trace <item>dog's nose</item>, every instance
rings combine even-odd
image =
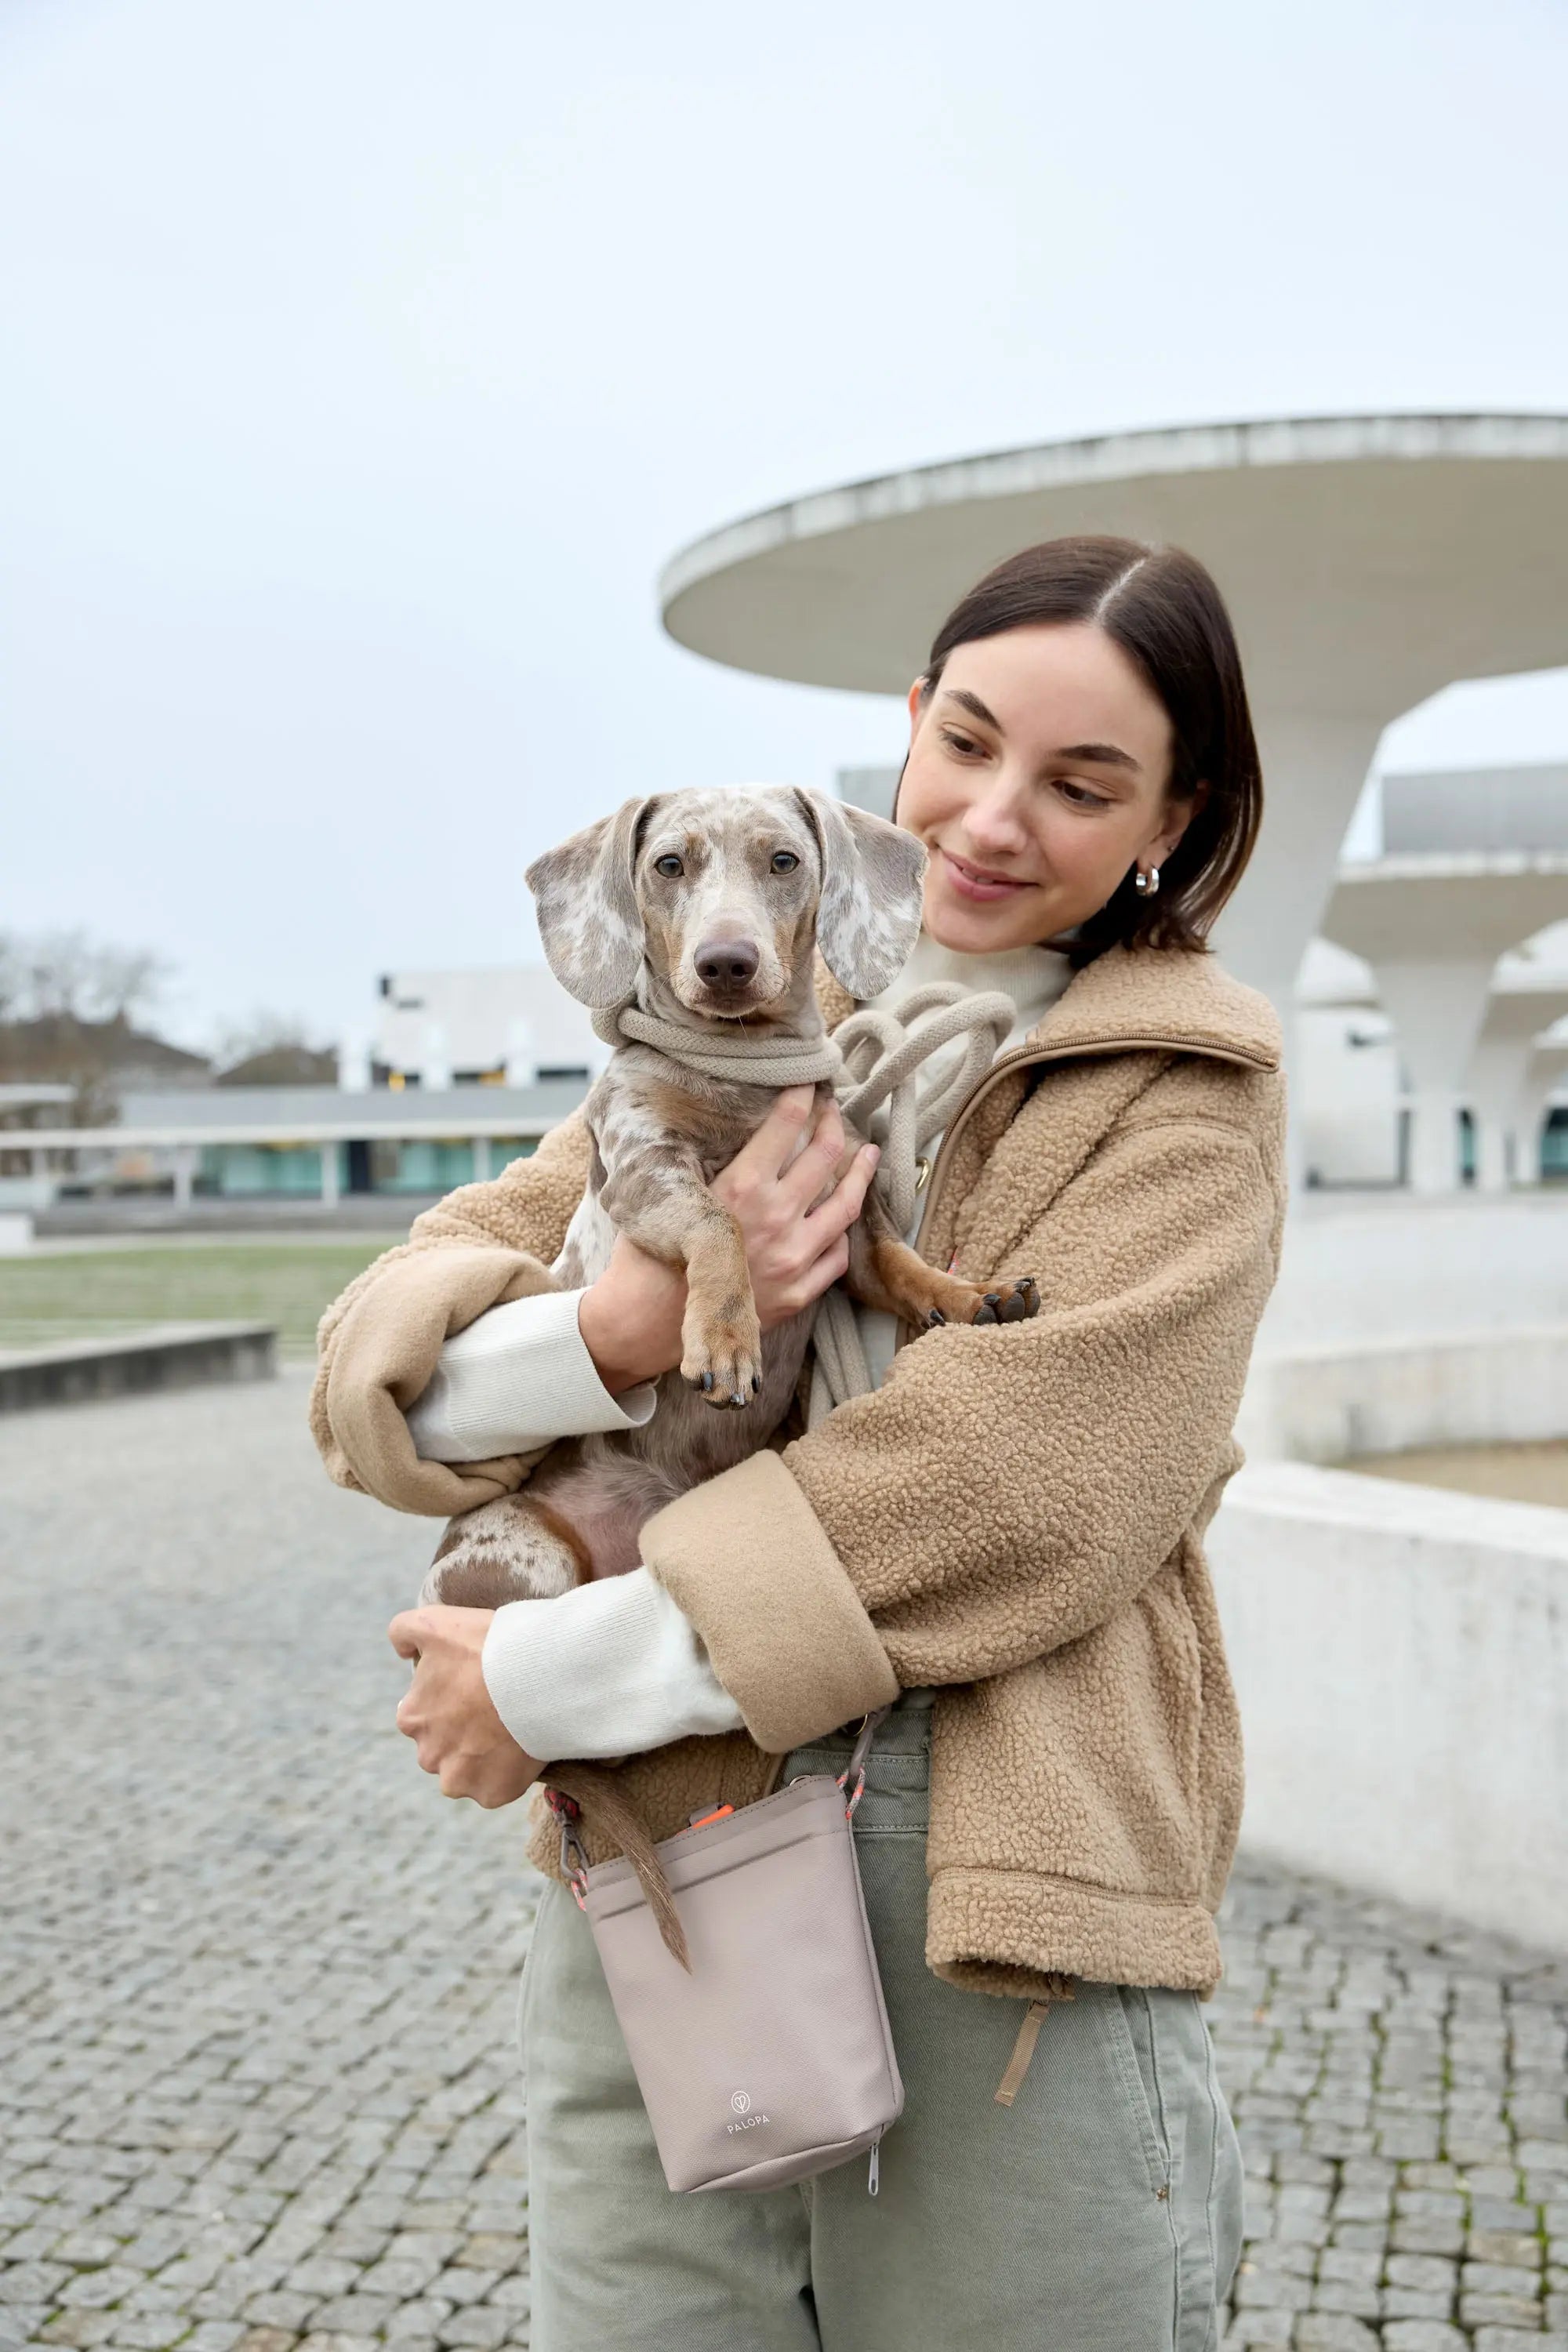
[[[757,973],[760,959],[758,946],[745,939],[704,941],[695,951],[694,962],[697,974],[706,985],[721,989],[741,987],[750,982]]]

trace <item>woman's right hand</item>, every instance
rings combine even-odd
[[[715,1195],[735,1216],[743,1235],[759,1318],[764,1331],[801,1312],[843,1275],[848,1263],[848,1232],[859,1213],[880,1154],[873,1145],[859,1148],[842,1169],[846,1140],[841,1115],[831,1098],[818,1107],[814,1087],[797,1087],[782,1091],[757,1131],[710,1186]],[[685,1275],[653,1259],[621,1234],[616,1241],[609,1265],[579,1302],[579,1328],[606,1389],[613,1394],[672,1370],[680,1360]]]

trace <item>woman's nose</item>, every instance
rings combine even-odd
[[[964,813],[963,825],[975,849],[1015,854],[1029,845],[1030,835],[1016,791],[1007,786],[999,786],[981,794]]]

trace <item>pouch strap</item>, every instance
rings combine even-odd
[[[1010,2107],[1027,2074],[1040,2030],[1048,2012],[1049,2004],[1041,1999],[1030,2002],[1020,2028],[1008,2064],[994,2095],[994,2103]]]
[[[546,1799],[562,1827],[563,1867],[582,1906],[587,1864],[578,1832],[584,1810],[592,1814],[596,1832],[615,1841],[632,1867],[668,1951],[689,1974],[691,1968],[689,1948],[671,1890],[646,1821],[625,1794],[613,1772],[591,1764],[551,1765]],[[570,1812],[556,1802],[563,1798]]]
[[[868,1714],[863,1719],[846,1772],[837,1777],[837,1784],[842,1792],[848,1787],[847,1801],[847,1818],[852,1820],[864,1791],[867,1768],[876,1732],[891,1709],[886,1706]]]

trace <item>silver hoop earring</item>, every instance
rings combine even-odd
[[[1134,887],[1139,894],[1147,898],[1152,898],[1157,895],[1160,886],[1160,868],[1156,866],[1146,870],[1137,869],[1134,875]]]

